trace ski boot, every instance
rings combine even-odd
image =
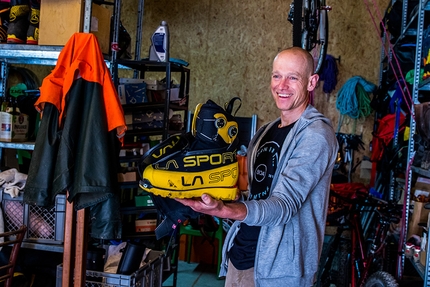
[[[209,99],[206,104],[197,104],[193,119],[191,132],[184,134],[172,136],[149,150],[139,164],[139,172],[141,176],[140,187],[144,190],[159,196],[173,198],[188,198],[199,197],[204,193],[208,194],[217,199],[224,200],[234,200],[237,194],[238,164],[236,154],[239,141],[238,136],[238,125],[233,116]]]

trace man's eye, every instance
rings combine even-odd
[[[289,76],[291,77],[288,77],[288,79],[294,81],[298,80],[298,78],[293,76]]]
[[[272,78],[278,79],[279,77],[279,75],[272,75]]]

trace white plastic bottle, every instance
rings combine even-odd
[[[161,21],[160,25],[153,34],[151,38],[152,44],[150,48],[149,59],[152,61],[166,62],[169,61],[169,31],[168,26],[166,21]]]

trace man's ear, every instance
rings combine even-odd
[[[309,92],[314,90],[315,89],[319,79],[319,75],[317,74],[312,74],[314,75],[310,76],[308,84],[308,90]]]

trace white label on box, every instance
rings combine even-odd
[[[91,30],[89,31],[94,32],[98,32],[99,30],[98,18],[93,16],[91,18],[91,28],[90,28]]]
[[[125,114],[124,116],[126,125],[133,124],[133,115],[129,114]]]

